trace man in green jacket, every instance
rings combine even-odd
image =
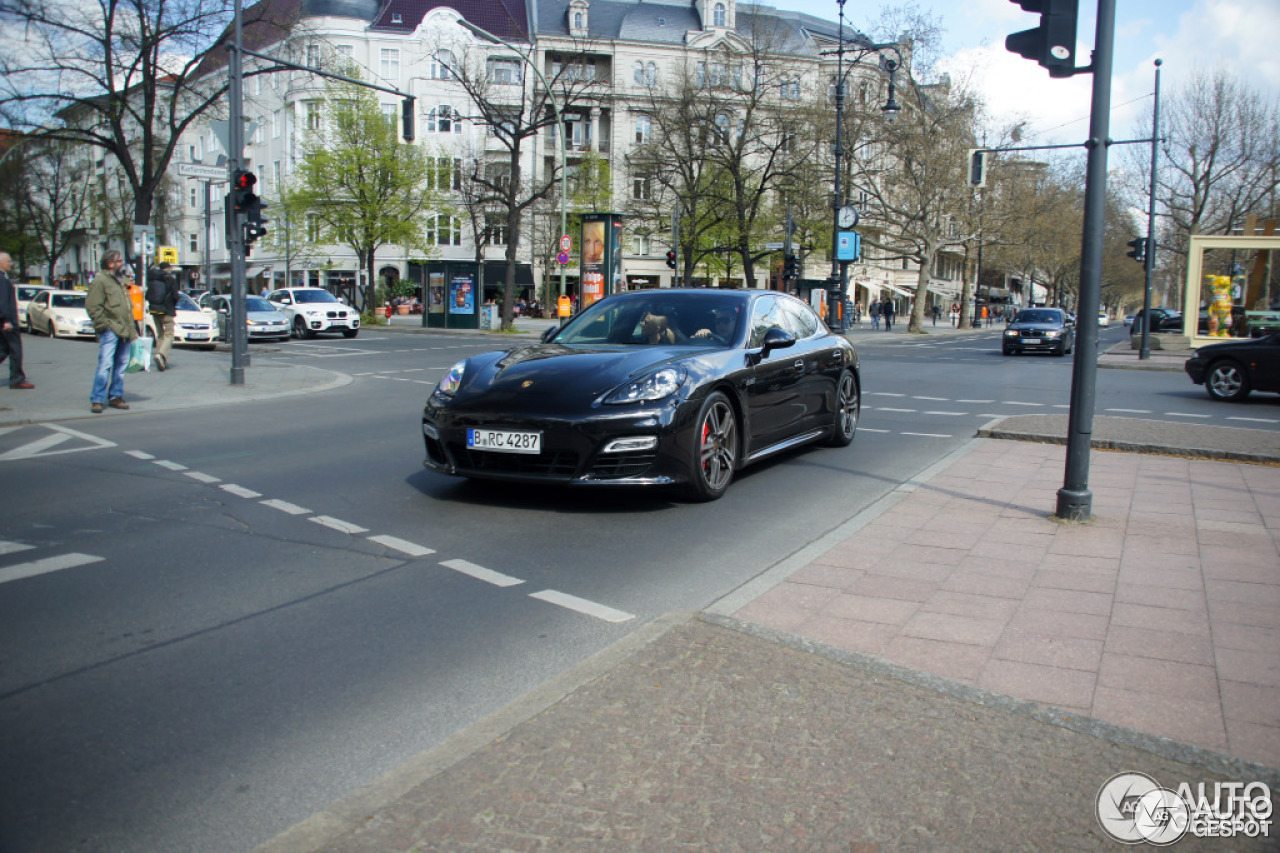
[[[105,405],[126,410],[130,407],[123,399],[123,376],[129,360],[130,346],[137,334],[130,297],[119,277],[119,272],[124,265],[122,254],[112,249],[104,254],[100,270],[89,286],[85,308],[98,335],[99,355],[91,396],[91,412],[102,413]]]

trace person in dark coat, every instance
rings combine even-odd
[[[885,298],[882,303],[882,317],[885,331],[891,331],[893,320],[895,313],[895,307],[891,299]]]
[[[10,389],[31,389],[35,386],[27,380],[23,367],[22,344],[20,334],[16,291],[8,276],[12,266],[12,259],[8,252],[0,252],[0,362],[9,359],[10,381]]]

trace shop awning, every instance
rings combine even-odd
[[[900,297],[910,299],[914,298],[914,293],[891,284],[882,283],[878,285],[872,285],[869,287],[879,287],[882,291],[887,290]]]

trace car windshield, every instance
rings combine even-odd
[[[20,286],[17,288],[18,298],[22,300],[31,300],[45,288],[37,287],[26,287]]]
[[[177,305],[176,307],[181,310],[192,311],[198,311],[200,310],[196,303],[191,298],[185,294],[179,294]]]
[[[86,294],[76,293],[74,294],[54,294],[51,298],[51,303],[53,307],[69,308],[75,307],[84,308],[86,301]]]
[[[292,292],[296,303],[334,303],[339,301],[334,296],[327,291],[321,290],[300,290]]]
[[[665,293],[656,291],[651,294],[608,299],[597,302],[573,320],[550,340],[555,343],[569,344],[641,346],[671,344],[705,347],[725,347],[736,339],[741,320],[742,300],[715,293]]]
[[[1061,323],[1063,320],[1062,314],[1058,311],[1045,309],[1033,309],[1019,311],[1014,320],[1015,323]]]
[[[246,296],[246,301],[245,303],[247,311],[267,312],[273,312],[277,309],[269,302],[261,297],[252,297]]]

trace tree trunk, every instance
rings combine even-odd
[[[919,333],[923,331],[923,321],[928,292],[928,284],[930,280],[930,272],[933,254],[926,248],[925,252],[921,254],[916,293],[907,328],[908,333]]]

